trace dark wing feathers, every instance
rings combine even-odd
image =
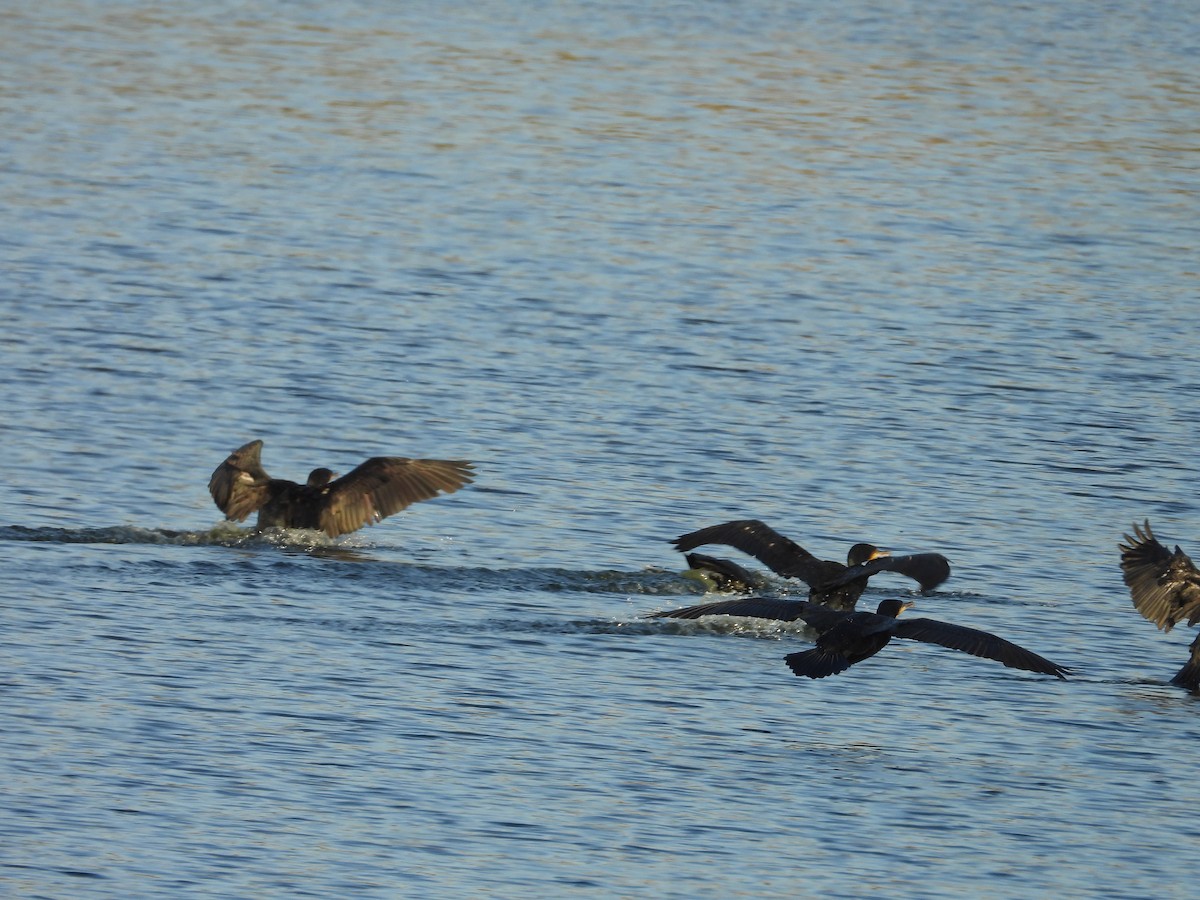
[[[707,527],[681,536],[672,543],[682,552],[709,544],[720,544],[730,546],[754,557],[781,576],[799,578],[812,586],[827,577],[826,564],[792,541],[759,520],[738,520]]]
[[[818,647],[812,649],[788,654],[784,658],[785,662],[795,675],[816,679],[838,674],[847,670],[852,664],[844,654]]]
[[[399,457],[374,457],[366,461],[344,476],[330,483],[320,518],[320,527],[330,536],[348,533],[368,524],[373,524],[415,503],[433,498],[440,493],[453,493],[473,480],[472,464],[465,461],[414,459]]]
[[[760,520],[736,520],[704,528],[681,536],[672,543],[682,553],[709,544],[720,544],[730,546],[754,557],[780,576],[800,579],[816,590],[828,591],[883,571],[897,572],[917,581],[922,590],[933,589],[950,577],[950,564],[942,554],[926,553],[903,556],[882,556],[854,567],[847,568],[836,562],[821,560]]]
[[[832,608],[818,602],[800,601],[802,608],[798,616],[807,624],[819,633],[823,635],[840,625],[842,625],[855,614]]]
[[[812,605],[804,601],[751,597],[712,602],[671,610],[653,613],[649,617],[664,618],[694,619],[710,615],[722,615],[769,619],[781,621],[794,621],[804,618],[805,607]]]
[[[945,556],[935,553],[922,553],[913,555],[891,556],[882,556],[849,568],[820,586],[823,590],[842,586],[860,578],[865,578],[883,571],[890,571],[905,575],[918,583],[922,590],[931,590],[944,582],[950,577],[950,564]]]
[[[1178,546],[1172,554],[1154,536],[1147,521],[1143,527],[1134,524],[1134,536],[1124,535],[1125,542],[1120,544],[1123,578],[1130,591],[1134,605],[1141,615],[1166,632],[1179,622],[1186,620],[1190,626],[1200,620],[1200,573],[1187,555]]]
[[[260,457],[263,444],[262,440],[254,440],[235,450],[212,474],[209,484],[209,490],[217,506],[230,520],[241,521],[263,506],[268,500],[268,483],[271,479],[262,467]]]
[[[984,631],[925,618],[897,619],[892,633],[896,637],[932,643],[973,655],[1001,662],[1005,666],[1063,678],[1070,670],[1054,663],[1024,648]]]

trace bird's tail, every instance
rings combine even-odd
[[[789,654],[784,657],[785,662],[795,675],[813,678],[821,678],[841,673],[850,667],[850,663],[844,655],[833,653],[817,648],[810,650]]]

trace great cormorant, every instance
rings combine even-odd
[[[815,648],[786,655],[784,660],[796,675],[817,678],[837,674],[877,653],[895,637],[936,644],[983,658],[995,660],[1008,667],[1064,678],[1071,671],[1015,644],[984,631],[925,618],[899,620],[899,614],[914,604],[905,601],[883,600],[875,613],[864,611],[842,612],[811,601],[762,598],[747,598],[704,604],[655,614],[651,617],[693,619],[708,615],[748,616],[785,621],[802,620],[818,633]]]
[[[850,548],[846,564],[819,559],[794,542],[759,520],[738,520],[707,527],[681,536],[672,542],[679,551],[685,552],[707,544],[721,544],[731,546],[758,559],[778,575],[802,580],[810,587],[809,600],[838,610],[851,611],[865,589],[870,576],[883,571],[895,571],[917,581],[923,591],[942,584],[950,575],[949,562],[943,555],[935,553],[894,556],[867,543],[858,543]]]
[[[452,493],[473,480],[472,463],[464,461],[386,457],[371,457],[341,478],[325,467],[312,470],[305,484],[270,477],[262,467],[260,457],[263,441],[253,440],[233,452],[210,476],[209,490],[218,508],[231,520],[241,521],[257,510],[259,529],[270,527],[320,529],[331,537],[352,532],[368,524],[373,524],[416,502],[432,499],[440,493]]]

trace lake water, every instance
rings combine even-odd
[[[12,897],[1195,897],[1198,700],[1166,683],[1186,658],[1190,628],[1163,635],[1134,612],[1120,578],[1115,545],[1133,521],[1148,517],[1164,541],[1200,553],[1196,492],[1200,11],[1194,4],[572,3],[39,2],[0,11],[3,448],[0,593],[0,892]],[[1077,671],[1064,683],[926,645],[899,642],[847,674],[818,682],[793,678],[781,659],[813,637],[791,626],[647,622],[644,613],[699,601],[667,540],[706,524],[759,517],[827,559],[859,540],[950,557],[953,578],[917,604],[922,614],[996,632]],[[384,454],[474,459],[477,484],[336,541],[222,529],[205,484],[226,453],[258,436],[271,474],[290,478]],[[862,604],[912,592],[904,579],[879,577]]]

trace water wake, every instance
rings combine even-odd
[[[692,620],[637,617],[631,619],[556,621],[493,621],[488,624],[497,630],[566,634],[605,634],[658,635],[731,635],[745,637],[772,639],[782,636],[810,636],[814,634],[803,621],[792,622],[725,616],[711,616]]]
[[[117,526],[74,528],[10,526],[0,526],[0,540],[58,543],[118,544],[144,544],[194,546],[227,546],[242,547],[255,545],[289,547],[311,549],[337,546],[320,531],[271,529],[261,532],[254,529],[240,528],[230,522],[223,522],[210,529],[201,531],[186,531],[125,525]]]
[[[560,567],[501,567],[438,565],[382,558],[373,551],[386,552],[391,549],[348,544],[345,538],[330,538],[318,530],[241,528],[224,521],[211,529],[190,531],[125,525],[98,527],[30,527],[19,525],[0,526],[0,541],[66,544],[146,545],[192,547],[216,546],[243,549],[277,550],[360,564],[353,570],[341,570],[338,577],[354,580],[379,576],[389,586],[399,579],[408,586],[440,590],[449,588],[471,592],[494,592],[591,593],[628,595],[695,596],[703,593],[703,587],[678,571],[650,567],[638,571],[573,569]]]

